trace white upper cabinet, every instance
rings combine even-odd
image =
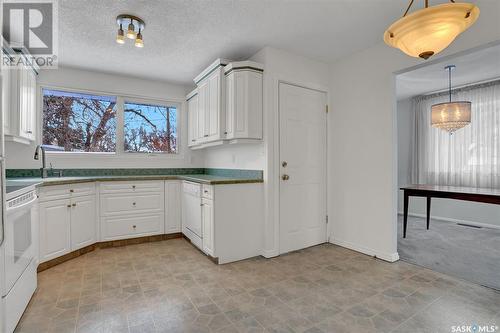
[[[208,133],[204,134],[207,138],[206,141],[214,141],[225,138],[225,133],[221,130],[223,125],[222,121],[224,118],[224,109],[222,105],[223,98],[224,94],[223,86],[222,85],[223,81],[222,77],[223,75],[221,70],[218,70],[213,73],[207,78],[208,84],[208,119],[205,119],[206,128],[208,129]]]
[[[198,103],[199,99],[197,90],[192,91],[187,97],[188,119],[188,146],[190,147],[196,145],[199,139],[198,132]]]
[[[36,117],[37,100],[36,97],[36,82],[37,74],[36,69],[25,65],[20,62],[16,69],[7,69],[10,83],[9,87],[3,86],[2,95],[8,94],[10,98],[4,104],[5,109],[4,118],[5,140],[28,144],[35,139]]]
[[[238,139],[245,139],[258,140],[262,139],[262,109],[263,65],[251,61],[233,62],[222,59],[218,59],[193,80],[198,87],[187,96],[188,104],[188,129],[189,147],[196,149],[224,143],[236,143]]]
[[[225,67],[226,87],[226,139],[262,139],[263,99],[263,66],[257,63],[248,61],[230,63]]]
[[[4,133],[9,135],[10,131],[10,126],[11,122],[10,118],[11,110],[12,96],[11,98],[12,76],[13,70],[12,70],[6,66],[1,66],[2,86],[2,109],[3,115]],[[2,49],[2,60],[4,57],[8,57],[11,55],[4,50],[6,49]]]
[[[225,109],[224,105],[225,99],[225,90],[224,67],[230,62],[224,59],[218,59],[193,80],[197,84],[198,98],[198,137],[197,144],[208,143],[218,141],[225,139]]]

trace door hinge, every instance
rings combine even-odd
[[[330,112],[329,111],[329,107],[327,104],[325,109],[326,113]]]
[[[329,219],[327,214],[326,216],[326,219],[325,220],[327,225],[329,223]]]

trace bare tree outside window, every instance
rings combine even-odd
[[[116,148],[116,97],[85,94],[43,89],[43,144],[55,146],[59,147],[68,152],[115,152]]]
[[[168,153],[173,154],[177,153],[177,109],[174,107],[159,105],[126,102],[124,105],[124,150],[128,152],[163,153]]]
[[[43,121],[42,136],[43,144],[54,146],[54,150],[70,152],[116,152],[117,130],[117,109],[121,111],[117,106],[117,96],[111,96],[80,93],[47,89],[43,89]],[[145,103],[125,102],[123,106],[124,129],[123,133],[124,151],[128,152],[177,154],[178,150],[177,129],[177,107]]]

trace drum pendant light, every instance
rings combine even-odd
[[[436,104],[431,106],[431,126],[437,128],[442,129],[452,134],[457,130],[463,128],[471,123],[471,102],[467,101],[458,101],[452,102],[452,93],[451,72],[457,66],[453,65],[449,65],[444,68],[449,71],[449,102]]]
[[[480,10],[476,5],[469,3],[457,3],[453,0],[449,3],[429,7],[428,0],[424,0],[426,7],[408,15],[408,13],[414,1],[415,0],[411,0],[402,18],[391,25],[384,33],[384,40],[386,44],[400,50],[410,56],[426,59],[442,51],[452,43],[456,37],[466,30],[476,21],[479,16]]]

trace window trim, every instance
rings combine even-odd
[[[36,139],[38,144],[42,144],[43,130],[43,89],[55,90],[73,93],[89,94],[105,96],[116,97],[116,119],[117,123],[116,136],[116,148],[115,152],[91,152],[47,151],[48,156],[67,158],[69,157],[84,158],[103,158],[108,159],[113,158],[118,159],[122,158],[127,159],[137,159],[146,157],[151,158],[173,159],[175,160],[184,159],[185,155],[185,149],[182,138],[183,132],[182,126],[184,124],[182,112],[184,103],[184,99],[176,99],[174,98],[166,99],[128,94],[77,88],[38,83],[37,88],[38,95],[37,98],[37,132]],[[152,153],[144,152],[126,152],[124,149],[124,100],[132,102],[139,102],[169,106],[175,106],[177,109],[177,142],[178,152],[174,154],[163,152],[156,152]]]

